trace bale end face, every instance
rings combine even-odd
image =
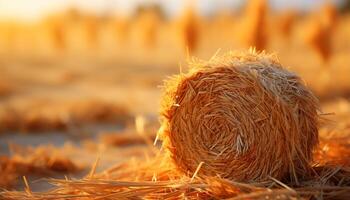
[[[237,181],[249,182],[266,180],[270,177],[281,179],[289,175],[292,179],[297,177],[297,174],[304,174],[308,172],[313,150],[318,143],[318,101],[311,92],[307,89],[298,76],[286,70],[271,56],[252,52],[239,54],[231,52],[221,57],[212,59],[208,62],[191,63],[191,69],[188,73],[175,76],[166,82],[161,105],[161,135],[165,149],[169,152],[171,160],[178,169],[186,174],[193,174],[201,163],[204,163],[199,171],[198,176],[218,176]]]

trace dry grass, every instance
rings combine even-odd
[[[266,121],[266,126],[274,130],[281,129],[285,136],[293,146],[295,151],[302,154],[294,155],[286,150],[291,149],[285,144],[286,138],[274,141],[270,134],[275,131],[268,132],[268,136],[273,145],[263,144],[263,157],[271,159],[282,150],[276,148],[283,148],[282,152],[286,153],[286,157],[279,157],[261,164],[257,171],[269,164],[280,165],[274,160],[288,161],[287,166],[294,164],[295,169],[303,164],[310,168],[309,174],[296,173],[298,182],[292,179],[277,180],[272,174],[268,175],[262,180],[243,183],[215,174],[211,176],[203,176],[203,172],[209,168],[206,162],[197,163],[195,170],[184,173],[176,167],[169,156],[169,151],[156,151],[154,157],[142,159],[132,159],[95,174],[99,162],[95,162],[89,174],[81,179],[48,179],[49,183],[53,184],[55,188],[45,192],[33,192],[28,185],[25,191],[13,191],[3,190],[0,195],[4,199],[34,199],[38,200],[45,199],[177,199],[310,199],[350,199],[350,173],[348,160],[350,140],[350,131],[349,126],[345,124],[342,129],[336,130],[340,134],[334,134],[330,128],[321,128],[321,144],[314,152],[314,161],[306,164],[303,159],[311,160],[311,150],[317,139],[316,126],[318,117],[316,113],[317,105],[316,101],[309,91],[301,84],[298,77],[282,68],[274,59],[267,55],[258,55],[254,53],[240,55],[234,54],[228,54],[222,58],[214,58],[208,62],[196,63],[188,74],[181,74],[180,83],[186,82],[189,90],[192,97],[205,100],[204,96],[209,94],[205,92],[208,88],[213,95],[218,88],[226,88],[228,97],[233,94],[239,95],[238,102],[233,101],[223,105],[241,105],[237,120],[243,120],[242,124],[259,115],[259,108],[253,111],[248,109],[269,107],[262,111],[267,115],[275,118]],[[207,73],[217,77],[221,74],[227,75],[223,69],[231,69],[230,74],[237,79],[218,78],[214,83],[216,87],[201,87],[200,92],[195,86],[208,83],[211,76]],[[174,96],[170,96],[169,100],[164,99],[166,106],[174,107],[174,111],[186,106],[184,96],[179,95],[180,101],[174,102]],[[264,120],[255,122],[246,132],[254,136],[250,129],[262,134],[265,128],[256,129],[257,125],[264,124]],[[310,131],[308,137],[301,140],[300,131],[297,127]],[[185,130],[191,122],[196,122],[195,118],[183,118],[187,121],[180,127]],[[169,84],[167,90],[174,91],[185,88],[175,84]],[[185,139],[180,145],[187,145],[189,151],[201,143],[195,143],[190,147]],[[220,93],[212,96],[208,99],[226,100]],[[258,145],[266,141],[264,137],[255,137]],[[136,120],[139,132],[143,132],[141,120]],[[259,101],[258,94],[264,90],[264,101]],[[220,119],[231,109],[224,109],[225,113],[211,119]],[[252,98],[253,107],[243,103]],[[242,152],[237,158],[242,159],[246,153]],[[247,149],[253,148],[257,149],[255,145],[248,145]],[[223,107],[222,103],[221,106],[212,107],[219,110]],[[219,141],[213,137],[208,142]],[[295,160],[288,160],[289,156],[294,156]],[[206,135],[201,138],[197,137],[199,141],[205,139]],[[199,78],[206,77],[198,82],[195,77]],[[216,127],[210,123],[205,123],[210,127]],[[199,107],[195,100],[193,107]],[[275,121],[288,123],[274,124]],[[331,137],[342,134],[341,138]],[[199,128],[191,131],[200,130],[207,130]],[[236,152],[243,149],[235,148]],[[227,144],[233,144],[229,139]],[[164,147],[169,147],[165,141]],[[239,148],[237,141],[234,145]],[[341,139],[342,142],[333,143]],[[201,106],[199,110],[207,107]],[[237,89],[232,92],[233,87]],[[267,71],[272,73],[262,73]],[[219,124],[229,124],[220,122]]]
[[[74,119],[78,119],[76,121],[92,122],[97,121],[104,122],[102,121],[108,122],[112,122],[114,123],[119,121],[123,124],[125,124],[129,119],[130,121],[130,116],[126,109],[119,105],[107,102],[88,100],[90,101],[86,101],[71,105],[69,109],[71,111],[73,120]]]
[[[154,141],[156,137],[156,135],[155,134],[147,133],[145,135],[146,139],[138,134],[136,134],[133,132],[121,132],[123,133],[118,132],[116,133],[105,133],[99,138],[100,142],[108,146],[115,146],[119,147],[123,146],[136,145],[143,144],[147,144],[147,140],[150,141]]]
[[[208,62],[194,62],[189,73],[181,74],[167,83],[162,113],[162,149],[149,145],[154,136],[131,134],[111,135],[100,138],[101,144],[92,141],[89,156],[104,149],[105,145],[118,146],[145,144],[150,146],[149,152],[139,146],[131,151],[113,154],[115,158],[138,156],[152,152],[156,156],[143,159],[131,159],[99,173],[95,173],[98,163],[93,166],[91,172],[83,179],[47,179],[56,188],[43,192],[32,192],[27,181],[25,191],[8,191],[21,177],[33,174],[48,177],[57,172],[67,173],[80,169],[74,162],[52,148],[15,148],[13,157],[0,157],[0,199],[147,199],[350,199],[350,127],[348,123],[338,124],[342,129],[333,131],[323,127],[318,131],[317,101],[296,75],[287,71],[271,56],[252,53],[245,55],[229,54],[223,57],[214,57]],[[0,108],[0,131],[41,131],[63,129],[99,122],[126,123],[130,121],[129,111],[113,104],[93,101],[84,103],[47,103],[20,107],[8,105]],[[330,97],[335,93],[332,89],[339,90],[346,81],[339,77],[347,72],[348,28],[343,24],[338,40],[334,41],[339,19],[345,24],[349,21],[349,16],[338,17],[335,7],[327,3],[312,21],[308,31],[303,27],[297,27],[303,18],[296,18],[295,28],[303,33],[308,32],[306,37],[307,43],[320,57],[324,62],[328,62],[334,57],[331,64],[335,66],[329,73],[332,87],[324,87]],[[141,59],[139,52],[130,45],[136,39],[145,50],[160,50],[157,60],[169,55],[175,58],[179,56],[171,50],[178,44],[166,35],[168,26],[159,23],[159,17],[154,13],[137,19],[133,25],[131,20],[121,24],[116,23],[114,32],[120,44],[131,46],[131,51],[112,42],[108,45],[128,55],[125,70],[130,66],[133,79],[138,68],[132,68],[133,62],[138,61],[143,65],[156,66]],[[51,36],[52,47],[70,50],[75,45],[93,50],[91,57],[98,55],[100,34],[105,21],[73,11],[60,19],[70,33],[64,39],[54,21],[44,28]],[[233,21],[227,20],[219,31],[207,31],[209,22],[202,18],[197,22],[193,14],[184,16],[181,31],[182,43],[191,53],[198,52],[202,56],[217,47],[218,39],[223,41],[222,47],[230,46],[229,41],[236,42],[234,35],[222,37],[222,33],[231,34],[227,27]],[[274,39],[268,30],[274,27],[267,21],[267,0],[251,0],[242,18],[242,25],[235,31],[241,33],[243,46],[253,46],[261,50],[269,47],[269,41]],[[36,51],[37,41],[31,41],[33,35],[40,38],[43,34],[29,34],[27,25],[14,23],[0,31],[0,42],[5,52],[17,58],[17,53],[29,54]],[[323,85],[313,73],[320,68],[314,59],[298,60],[308,57],[303,46],[299,46],[298,40],[292,34],[291,45],[281,44],[281,52],[293,64],[300,64],[301,73],[312,74],[306,77],[314,89]],[[294,26],[294,18],[287,15],[281,19],[280,28],[284,36],[289,37]],[[0,97],[6,101],[13,97],[13,85],[3,87],[0,82]],[[74,74],[66,74],[61,78],[75,87],[81,84],[73,84],[78,77]],[[10,61],[3,59],[0,66],[10,74],[16,71],[11,69],[16,63],[6,66]],[[20,72],[17,81],[27,88],[25,73]],[[107,69],[109,62],[101,62],[101,71],[113,72]],[[125,38],[125,34],[133,33],[128,28],[134,28],[135,38]],[[38,79],[27,81],[31,84],[46,82]],[[86,75],[97,72],[86,67]],[[102,54],[115,55],[112,50]],[[123,81],[130,78],[123,75]],[[349,116],[341,116],[345,121]],[[116,148],[117,152],[125,150]],[[33,62],[29,59],[23,62]],[[197,23],[201,25],[199,31]],[[238,45],[232,48],[243,47]]]
[[[57,149],[53,147],[49,146],[43,146],[36,148],[25,148],[20,146],[10,145],[13,155],[12,157],[2,156],[0,158],[0,172],[2,176],[0,180],[0,188],[6,188],[8,189],[14,187],[23,176],[34,175],[39,175],[44,177],[51,176],[55,173],[71,173],[79,171],[83,169],[83,166],[79,165],[68,158]]]
[[[23,106],[10,105],[2,107],[0,114],[0,130],[4,132],[9,131],[35,132],[55,130],[65,130],[70,128],[77,127],[94,123],[117,123],[122,125],[126,125],[131,120],[131,116],[126,109],[118,105],[107,102],[95,100],[88,100],[90,101],[61,103],[57,102],[42,102],[38,101],[34,104],[30,104]]]
[[[4,175],[0,180],[0,188],[10,189],[15,183],[18,176],[16,172],[15,171],[16,168],[18,168],[18,165],[15,166],[17,167],[13,167],[13,162],[6,156],[0,156],[0,171],[2,175]]]
[[[331,127],[326,127],[321,129],[320,132],[321,137],[320,144],[318,150],[314,153],[315,160],[318,165],[344,166],[350,166],[350,160],[346,158],[350,158],[350,153],[349,149],[350,145],[350,123],[343,119],[347,119],[349,115],[349,111],[345,111],[348,113],[343,116],[339,113],[337,113],[338,117],[340,114],[340,120],[336,124],[335,128]]]
[[[15,87],[14,87],[13,83],[11,83],[8,81],[3,80],[1,81],[0,82],[0,98],[3,97],[5,97],[11,94],[15,91]]]
[[[183,175],[176,170],[168,161],[168,157],[161,154],[149,160],[131,160],[117,165],[98,174],[94,173],[96,166],[95,164],[90,173],[84,179],[64,179],[66,180],[52,179],[47,180],[52,184],[55,185],[55,189],[45,192],[32,192],[27,188],[27,192],[5,191],[0,194],[5,199],[86,199],[179,199],[263,199],[268,198],[277,199],[307,199],[311,198],[334,199],[348,199],[350,190],[350,170],[336,166],[313,166],[313,175],[299,179],[299,186],[292,183],[283,183],[271,177],[269,180],[263,182],[246,184],[218,177],[210,177],[200,178],[194,174]],[[337,149],[330,146],[329,152],[337,151]],[[336,154],[339,159],[348,159],[339,154]],[[343,148],[349,145],[350,143],[345,144],[340,146]],[[345,135],[350,136],[349,129]],[[346,141],[350,141],[348,136]]]
[[[304,85],[298,76],[286,70],[271,56],[254,52],[244,53],[236,53],[232,52],[220,57],[216,57],[207,62],[191,62],[189,73],[177,75],[166,83],[161,107],[162,125],[161,133],[165,147],[170,153],[172,160],[179,170],[186,174],[193,174],[200,163],[204,163],[199,175],[219,176],[237,181],[263,181],[271,177],[279,179],[287,178],[296,181],[297,174],[307,174],[310,170],[310,164],[313,149],[318,144],[318,101],[315,97]]]

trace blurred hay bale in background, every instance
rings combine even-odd
[[[316,21],[310,23],[308,32],[305,33],[306,41],[311,48],[317,53],[324,62],[327,62],[331,56],[332,52],[331,39],[331,34],[330,30],[326,27],[323,26],[320,22]]]
[[[66,22],[59,16],[49,16],[41,21],[38,25],[37,40],[38,45],[43,49],[40,50],[44,53],[48,53],[51,55],[60,54],[65,52],[67,47],[66,34]]]
[[[246,6],[243,16],[241,16],[241,20],[240,24],[237,28],[237,33],[240,37],[242,45],[248,48],[250,47],[254,47],[258,50],[265,50],[266,48],[268,37],[267,17],[268,9],[268,4],[266,0],[249,0]]]
[[[61,14],[61,19],[65,21],[66,27],[65,26],[66,37],[68,52],[73,53],[73,55],[77,53],[85,53],[89,54],[94,52],[99,49],[99,44],[100,22],[100,17],[96,15],[84,12],[72,8],[62,13]]]
[[[335,29],[337,25],[339,20],[339,16],[338,11],[335,5],[327,1],[321,8],[321,9],[319,12],[320,21],[324,24],[325,27],[329,27],[330,30],[334,30]]]
[[[191,55],[196,52],[198,44],[199,36],[199,17],[196,13],[194,9],[195,8],[189,6],[189,7],[185,8],[183,12],[176,23],[176,27],[180,41],[179,43],[181,44],[183,51]]]
[[[291,36],[291,33],[295,24],[297,17],[297,13],[293,10],[287,10],[289,11],[284,11],[281,15],[277,17],[278,22],[278,26],[283,37],[289,40]]]
[[[116,16],[115,18],[110,19],[108,26],[109,26],[111,33],[116,42],[116,45],[121,47],[123,45],[127,44],[129,39],[130,19],[125,18]]]
[[[313,16],[310,23],[306,33],[306,40],[310,47],[314,49],[314,51],[318,53],[324,63],[328,62],[334,52],[333,49],[334,49],[333,40],[335,29],[338,22],[337,11],[334,5],[327,3],[322,7],[320,11]]]
[[[157,43],[158,33],[158,29],[162,21],[162,17],[158,10],[150,8],[145,8],[144,10],[140,10],[137,14],[133,22],[133,34],[133,38],[138,45],[148,50],[156,47]]]
[[[0,25],[0,44],[2,48],[0,48],[1,53],[5,53],[9,51],[9,52],[13,52],[15,44],[15,40],[18,34],[17,26],[15,23],[5,22],[1,22]]]

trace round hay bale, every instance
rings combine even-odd
[[[221,57],[211,59],[209,62],[195,62],[190,65],[190,72],[176,76],[166,82],[161,104],[161,120],[162,126],[159,132],[165,147],[177,169],[189,175],[193,175],[200,165],[199,176],[218,176],[237,181],[249,182],[266,180],[272,177],[279,179],[288,178],[294,180],[300,174],[307,174],[310,170],[309,162],[312,158],[312,151],[318,143],[318,100],[305,86],[299,77],[283,68],[273,56],[252,52],[240,53],[231,52]]]

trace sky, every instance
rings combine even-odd
[[[0,17],[4,18],[24,20],[36,20],[50,13],[63,10],[69,7],[76,7],[91,12],[95,12],[100,14],[105,13],[120,13],[126,15],[131,13],[138,4],[146,4],[159,3],[169,15],[176,15],[184,6],[190,2],[189,0],[0,0]],[[217,9],[233,8],[243,4],[246,0],[194,0],[198,9],[201,13],[207,14],[213,12]],[[305,10],[313,9],[314,8],[326,1],[327,0],[269,0],[272,7],[282,9],[290,7]],[[346,0],[332,0],[338,3]]]

